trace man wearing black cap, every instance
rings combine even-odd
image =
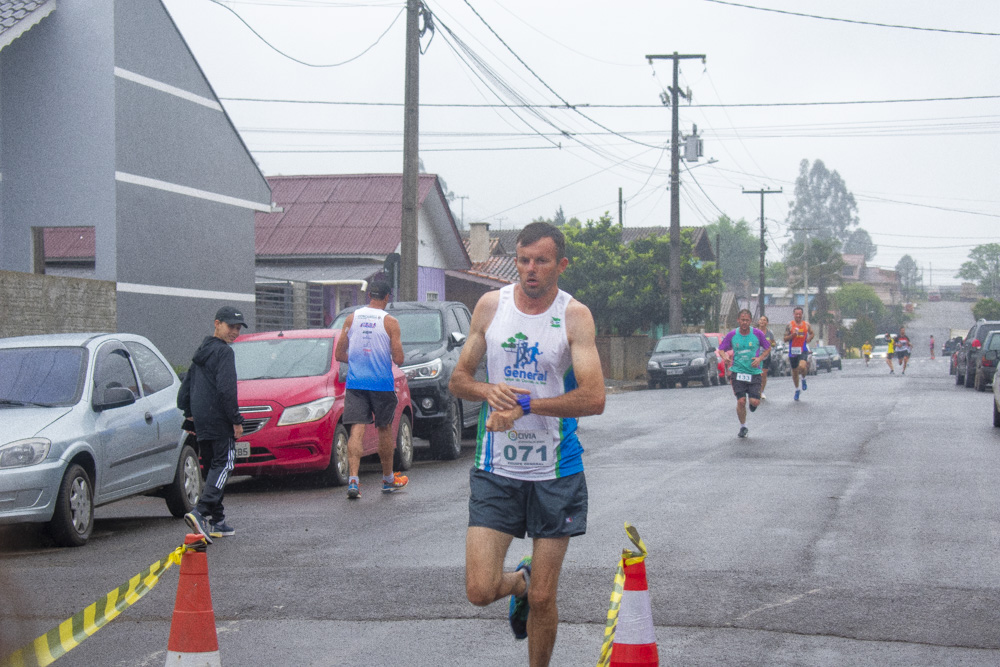
[[[363,450],[363,438],[366,425],[374,423],[378,431],[379,441],[378,452],[383,472],[382,493],[392,493],[406,486],[409,478],[393,471],[393,452],[395,445],[391,430],[392,422],[397,404],[392,364],[403,364],[404,358],[399,321],[385,312],[391,288],[390,284],[383,279],[374,279],[369,286],[369,306],[358,309],[347,317],[337,344],[335,354],[337,361],[348,363],[343,422],[350,428],[348,446],[349,477],[347,494],[350,499],[360,499],[358,471]]]
[[[222,499],[225,485],[235,462],[235,440],[243,434],[243,418],[240,414],[237,401],[237,380],[234,354],[230,345],[240,334],[242,328],[247,326],[241,311],[228,305],[217,310],[214,323],[214,334],[205,338],[193,357],[191,366],[180,388],[177,403],[185,418],[191,420],[199,442],[202,460],[208,462],[208,472],[199,502],[194,510],[184,516],[191,529],[204,536],[207,542],[212,543],[212,537],[235,535],[235,530],[226,523]]]

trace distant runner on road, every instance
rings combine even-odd
[[[764,333],[758,329],[751,327],[752,313],[747,309],[742,309],[738,315],[739,328],[728,333],[720,343],[719,349],[733,357],[732,372],[732,388],[737,400],[737,415],[740,422],[739,438],[746,438],[749,432],[746,424],[746,418],[748,398],[750,412],[755,411],[760,404],[762,380],[761,362],[770,354],[771,345]]]
[[[868,366],[871,357],[872,349],[872,345],[866,341],[862,346],[861,350],[864,358],[866,367]]]
[[[905,374],[911,351],[911,346],[910,341],[905,332],[905,326],[902,326],[896,339],[895,348],[897,360],[902,364],[902,370],[901,374]]]
[[[893,334],[887,334],[886,338],[888,346],[886,358],[886,361],[890,369],[890,374],[894,374],[894,370],[892,361],[894,354],[894,344],[895,342]]]
[[[814,339],[814,333],[809,323],[803,319],[803,307],[795,307],[793,311],[794,318],[785,329],[784,339],[789,345],[788,350],[793,383],[795,387],[794,401],[798,401],[800,397],[799,382],[799,376],[801,375],[802,392],[807,390],[808,360],[808,344]]]
[[[769,372],[771,368],[771,358],[770,353],[762,359],[761,366],[761,372],[762,376],[761,383],[761,392],[760,396],[761,400],[766,400],[764,393],[766,386]],[[770,344],[771,349],[773,350],[776,340],[774,336],[769,329],[769,318],[765,315],[761,315],[758,321],[758,328],[765,336]]]

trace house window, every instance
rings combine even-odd
[[[427,291],[426,294],[426,301],[430,302],[434,302],[438,301],[438,292],[434,291]]]

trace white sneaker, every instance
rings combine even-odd
[[[766,396],[762,393],[760,397],[761,400],[766,400]]]

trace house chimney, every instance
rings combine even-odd
[[[477,263],[483,262],[490,258],[490,249],[489,223],[485,222],[470,222],[470,242],[469,255],[472,262]]]

